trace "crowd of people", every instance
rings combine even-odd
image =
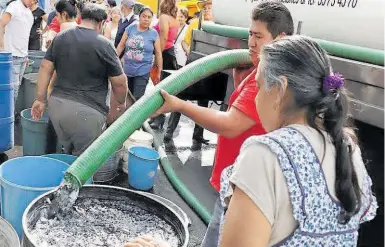
[[[194,139],[203,141],[203,128],[219,134],[211,183],[218,193],[213,215],[201,247],[266,246],[356,246],[359,224],[372,219],[376,215],[377,204],[371,190],[371,181],[368,175],[353,131],[348,124],[348,100],[342,75],[334,72],[327,54],[315,41],[306,37],[293,35],[294,27],[292,16],[284,4],[276,1],[264,1],[252,10],[248,41],[249,55],[253,63],[251,68],[234,70],[234,88],[227,111],[218,111],[207,107],[207,101],[196,104],[161,91],[164,103],[151,121],[152,129],[162,128],[166,113],[172,112],[164,140],[170,140],[182,113],[195,122]],[[103,4],[84,3],[73,0],[60,0],[55,3],[54,17],[38,10],[35,0],[17,0],[9,4],[2,16],[0,28],[0,48],[13,52],[13,82],[18,86],[27,63],[29,45],[35,46],[42,32],[48,32],[47,51],[38,75],[36,99],[32,107],[32,115],[35,120],[40,119],[48,106],[49,117],[65,153],[79,155],[116,119],[135,101],[143,97],[148,82],[157,83],[167,77],[165,70],[177,70],[187,64],[192,38],[192,30],[198,28],[198,17],[189,21],[188,10],[177,7],[176,0],[162,0],[156,20],[152,9],[144,6],[136,16],[133,12],[134,0],[122,0],[119,7],[111,0]],[[126,247],[158,246],[163,247],[169,244],[144,236],[126,244]],[[200,1],[199,5],[203,21],[213,21],[211,1]],[[48,21],[48,29],[41,29],[41,20]]]

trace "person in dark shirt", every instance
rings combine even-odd
[[[46,23],[48,17],[44,10],[39,7],[38,6],[38,2],[39,1],[35,0],[33,5],[30,8],[32,12],[34,18],[34,22],[30,33],[28,50],[41,50],[41,46],[42,42],[41,43],[42,29],[42,23],[43,19]]]
[[[119,59],[111,42],[101,34],[103,23],[107,17],[107,13],[100,5],[89,3],[81,11],[82,23],[77,27],[66,30],[57,35],[48,50],[39,70],[36,99],[32,107],[31,113],[35,120],[39,120],[45,110],[46,104],[47,89],[52,72],[56,70],[57,76],[53,90],[49,99],[48,113],[58,137],[59,142],[63,145],[64,152],[69,154],[80,155],[102,132],[105,128],[106,119],[109,109],[106,103],[108,88],[108,81],[112,82],[111,86],[118,104],[118,110],[116,114],[121,114],[126,109],[127,79],[124,73]]]

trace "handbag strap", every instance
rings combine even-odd
[[[180,35],[183,31],[186,26],[185,24],[179,32],[175,40],[174,41],[174,45],[176,43]]]

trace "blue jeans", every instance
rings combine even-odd
[[[208,226],[205,236],[202,242],[201,247],[218,247],[219,243],[219,234],[220,236],[219,230],[220,232],[221,217],[223,213],[224,209],[219,198],[218,198],[215,204],[213,215]]]
[[[17,57],[13,56],[13,71],[12,82],[14,85],[14,102],[16,105],[16,101],[18,96],[19,88],[21,84],[24,73],[26,68],[27,58],[28,57]]]
[[[149,79],[149,73],[146,74],[141,76],[139,76],[131,77],[127,76],[128,80],[128,87],[131,92],[137,101],[138,100],[145,94],[145,92]]]

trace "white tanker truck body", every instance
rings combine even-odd
[[[288,8],[292,14],[297,32],[319,39],[378,50],[383,53],[384,45],[384,13],[383,8],[385,4],[385,0],[281,0]],[[353,95],[351,107],[354,118],[363,122],[384,129],[384,65],[377,65],[334,56],[331,57],[334,70],[343,74],[346,79],[346,86]],[[213,11],[215,23],[220,24],[248,28],[251,21],[251,9],[264,0],[213,0]],[[193,61],[206,55],[225,50],[247,48],[247,39],[231,38],[196,29],[193,33],[193,39],[189,61]],[[232,78],[229,78],[226,101],[232,90]],[[230,70],[226,72],[231,77]]]

